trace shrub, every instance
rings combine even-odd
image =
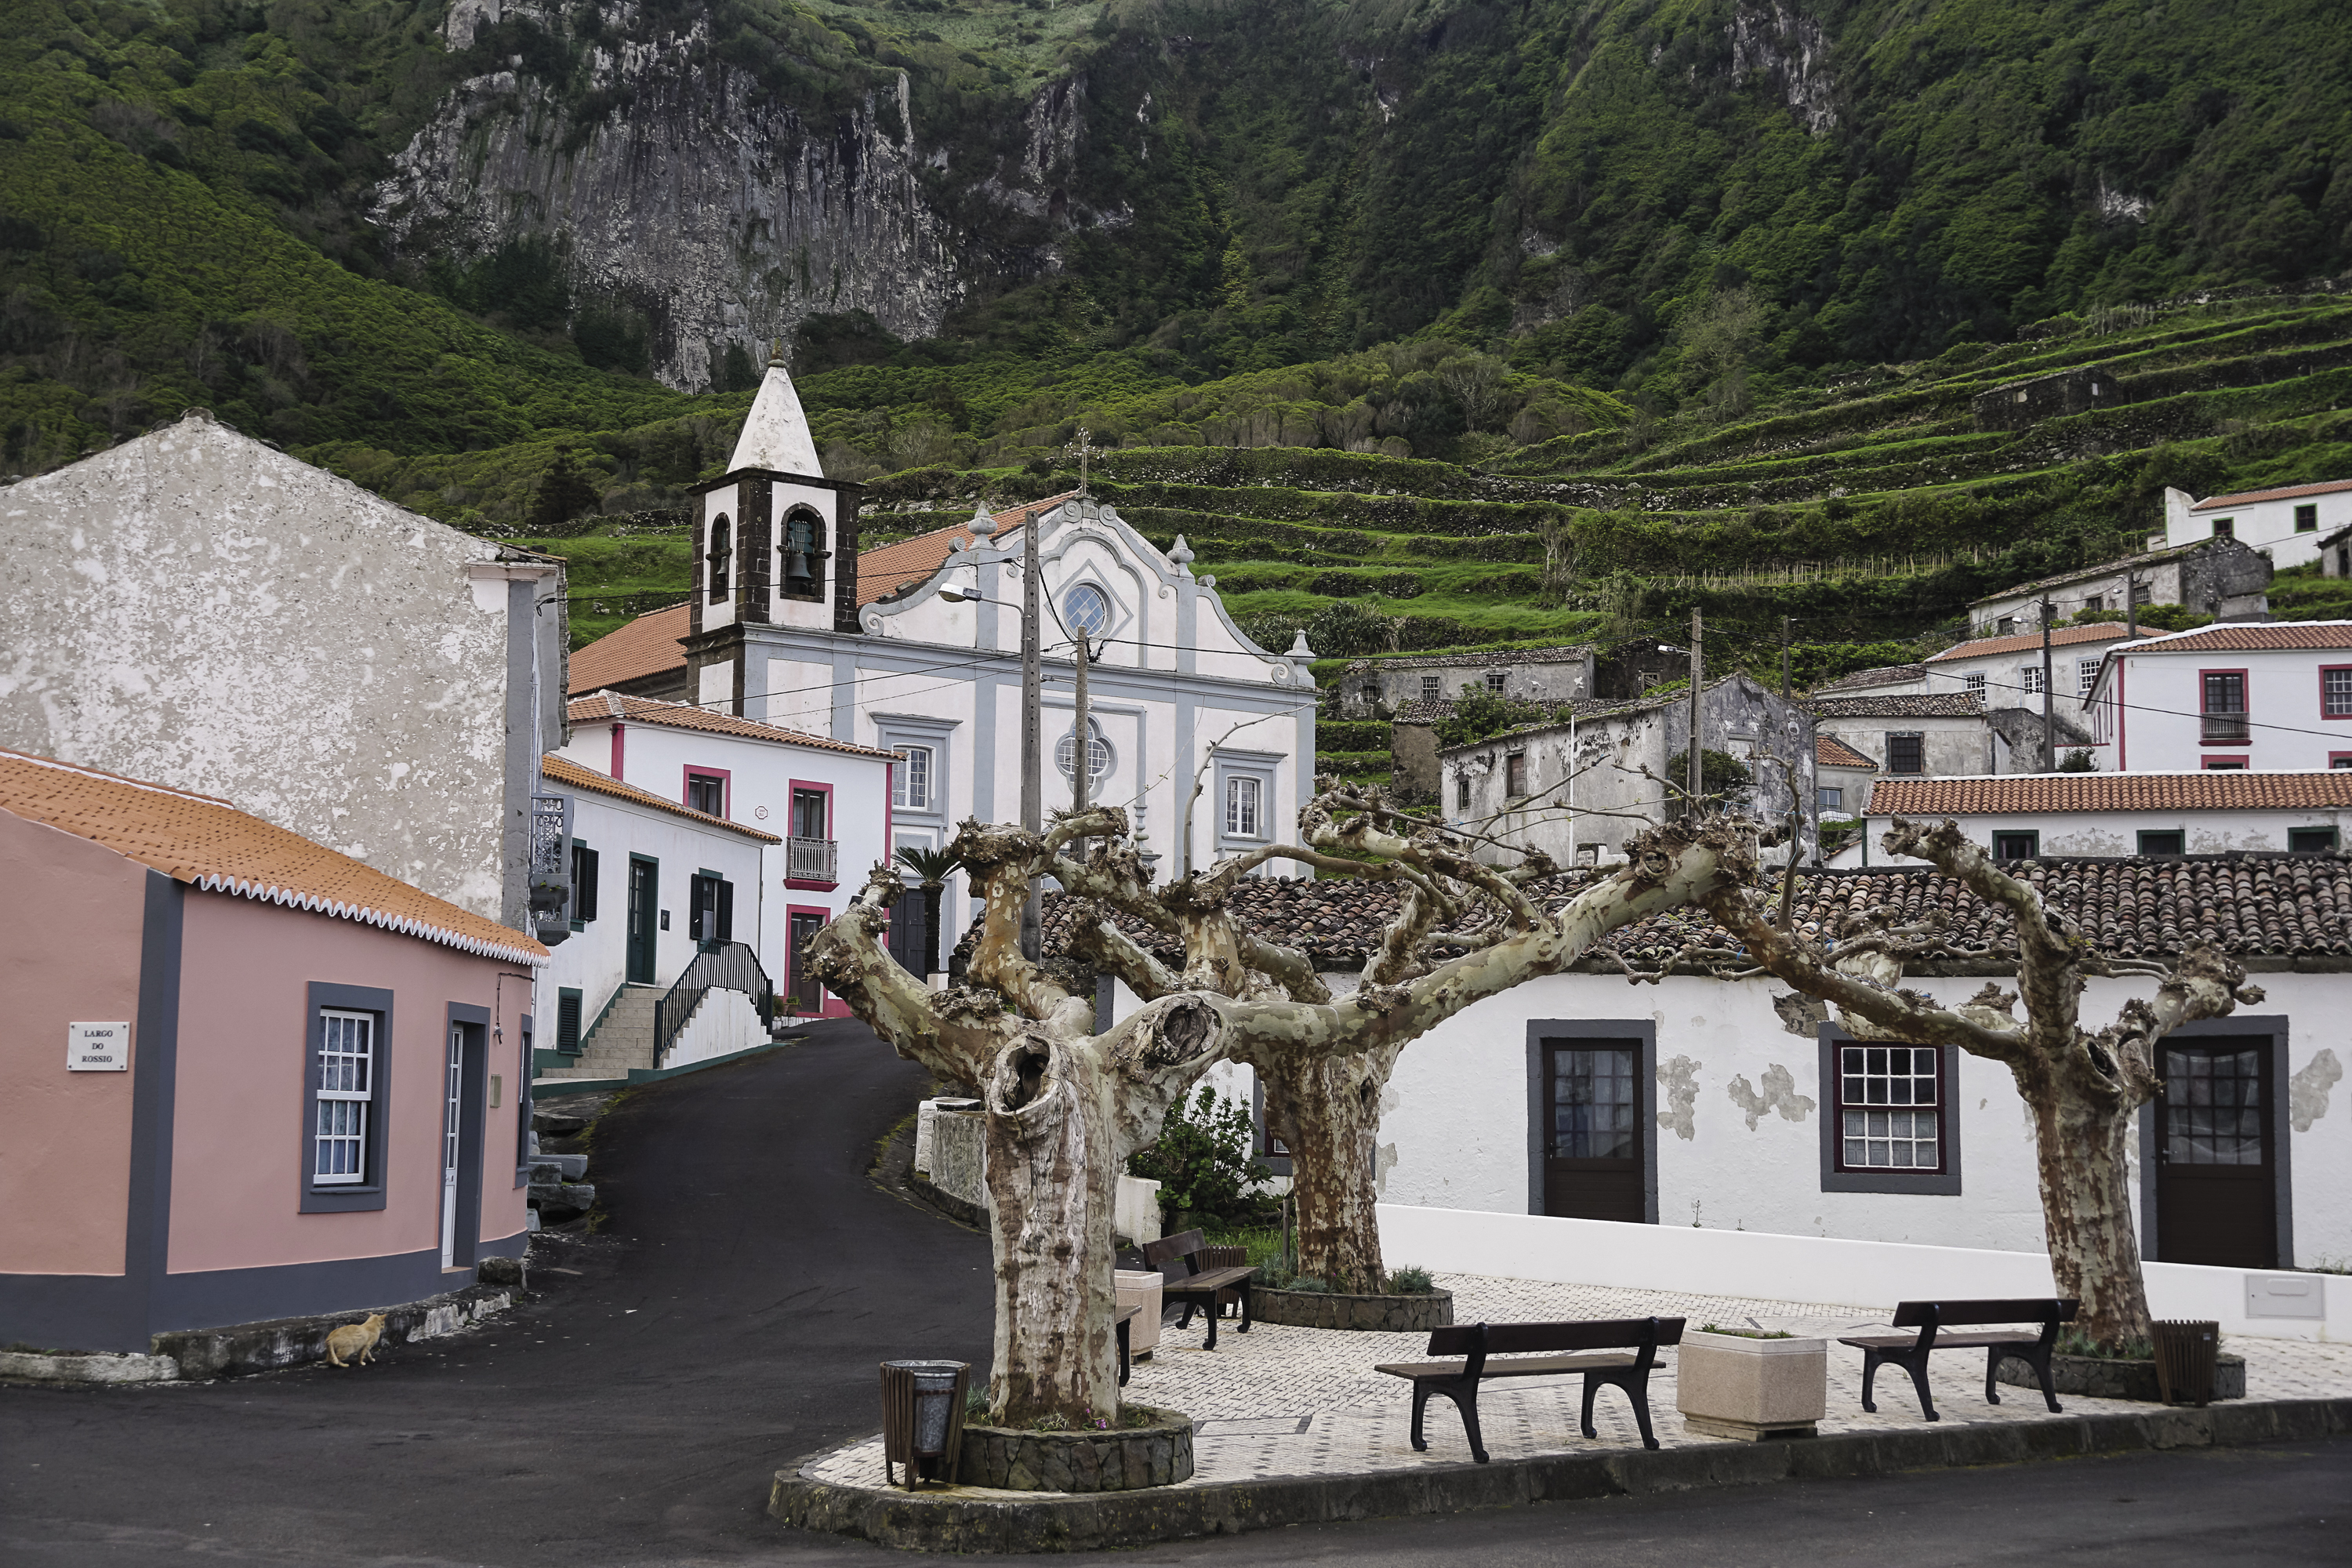
[[[1430,1294],[1435,1289],[1431,1274],[1427,1269],[1417,1266],[1409,1266],[1394,1271],[1388,1277],[1387,1287],[1389,1293],[1403,1295]]]
[[[1199,1220],[1224,1226],[1244,1226],[1262,1219],[1271,1204],[1250,1191],[1267,1181],[1274,1173],[1254,1156],[1255,1128],[1248,1106],[1240,1100],[1218,1096],[1213,1087],[1203,1085],[1192,1101],[1180,1100],[1171,1108],[1157,1142],[1129,1157],[1129,1173],[1161,1182],[1161,1204],[1193,1215]]]

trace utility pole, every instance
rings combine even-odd
[[[1022,730],[1022,824],[1032,834],[1042,833],[1042,671],[1039,626],[1040,586],[1036,510],[1033,508],[1024,510],[1024,613],[1022,618],[1023,709]],[[1024,955],[1034,963],[1042,957],[1040,883],[1031,879],[1022,922],[1021,945]]]
[[[1090,806],[1091,739],[1089,717],[1088,674],[1090,660],[1090,635],[1083,626],[1076,628],[1075,659],[1076,714],[1073,799],[1074,814],[1084,814]],[[1074,855],[1082,862],[1089,850],[1086,839],[1074,841]]]
[[[2041,605],[2042,636],[2042,667],[2044,731],[2044,773],[2057,772],[2054,719],[2053,668],[2052,637],[2054,605],[2045,598]]]
[[[1780,670],[1780,695],[1784,702],[1790,697],[1790,643],[1791,617],[1783,616],[1781,629]]]
[[[1703,745],[1701,696],[1704,673],[1702,645],[1703,625],[1701,610],[1694,606],[1691,616],[1689,659],[1690,697],[1686,779],[1689,814],[1698,815],[1703,793]]]

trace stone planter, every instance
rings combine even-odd
[[[965,1424],[956,1479],[960,1485],[1011,1490],[1079,1493],[1132,1490],[1179,1483],[1193,1475],[1192,1422],[1180,1413],[1130,1405],[1127,1409],[1151,1416],[1150,1425],[1106,1430],[1034,1431]]]
[[[1750,1441],[1813,1436],[1826,1410],[1827,1341],[1817,1338],[1762,1339],[1691,1330],[1682,1339],[1677,1360],[1677,1405],[1688,1430],[1707,1436]]]
[[[2154,1360],[2121,1360],[2060,1354],[2052,1357],[2053,1384],[2060,1394],[2160,1402],[2160,1388]],[[2214,1398],[2237,1399],[2245,1397],[2246,1377],[2244,1358],[2224,1352],[2216,1357]],[[2022,1361],[2005,1357],[1997,1372],[1998,1382],[2040,1392],[2031,1367]]]
[[[1252,1291],[1252,1317],[1255,1322],[1343,1331],[1402,1332],[1423,1331],[1454,1323],[1453,1298],[1449,1290],[1410,1295],[1360,1295],[1291,1291],[1255,1286]]]

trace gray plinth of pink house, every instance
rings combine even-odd
[[[19,753],[0,752],[0,1341],[80,1351],[144,1351],[156,1332],[401,1304],[469,1283],[480,1258],[520,1255],[526,1243],[531,975],[547,952],[530,938],[215,799]]]

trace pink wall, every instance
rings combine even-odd
[[[524,968],[348,921],[220,893],[186,894],[169,1264],[174,1273],[417,1252],[439,1247],[441,1101],[449,1003],[499,1007],[504,1037],[488,1041],[489,1072],[503,1079],[500,1107],[485,1111],[480,1239],[507,1239],[525,1227],[526,1193],[514,1187],[521,1015],[530,1008],[530,979],[497,979],[501,972],[528,975]],[[300,1214],[310,985],[313,981],[394,991],[384,1135],[389,1185],[382,1211]]]
[[[141,1042],[136,1029],[146,868],[89,840],[0,812],[0,1273],[120,1275],[124,1272],[133,1089]],[[65,1058],[68,1023],[131,1020],[133,1068],[123,1072],[68,1072]]]

